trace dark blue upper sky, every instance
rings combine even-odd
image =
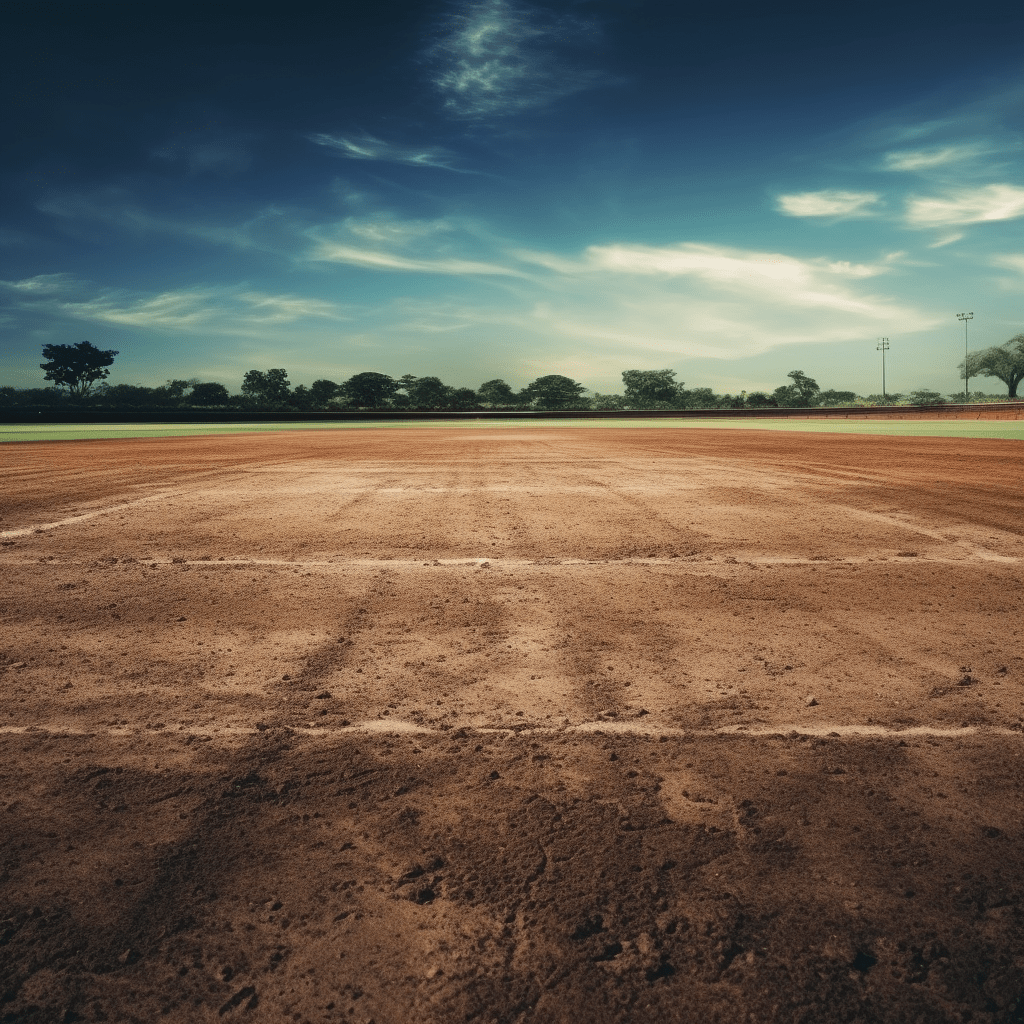
[[[829,387],[879,391],[876,338],[890,338],[889,388],[955,391],[964,338],[955,312],[973,310],[971,348],[997,343],[1024,329],[1024,218],[1024,15],[1018,5],[930,3],[883,5],[512,2],[244,5],[14,3],[0,43],[5,102],[0,219],[3,383],[39,387],[42,344],[84,340],[120,351],[110,381],[155,384],[171,376],[220,380],[236,391],[245,369],[284,366],[294,382],[344,378],[363,369],[437,376],[470,387],[498,375],[520,385],[543,373],[566,373],[599,391],[619,390],[622,369],[673,367],[687,384],[733,391],[775,387],[796,367]]]

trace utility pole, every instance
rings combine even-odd
[[[964,367],[965,377],[965,402],[969,402],[969,379],[968,370],[967,325],[967,321],[973,318],[973,312],[968,313],[958,313],[956,317],[964,323],[965,331],[965,363]]]
[[[879,338],[875,349],[882,352],[882,387],[883,401],[886,397],[885,374],[885,354],[890,347],[888,338]]]

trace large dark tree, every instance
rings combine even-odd
[[[227,405],[230,396],[227,389],[223,384],[212,382],[203,382],[194,384],[189,399],[191,404],[199,406],[208,406]]]
[[[411,407],[434,409],[443,408],[448,405],[451,395],[452,389],[435,376],[417,377],[410,383],[407,377],[402,378],[405,390],[409,397]]]
[[[1008,388],[1008,397],[1016,398],[1018,385],[1024,378],[1024,333],[1016,335],[1001,345],[970,353],[965,362],[959,364],[960,379],[981,376],[994,377],[1002,381]]]
[[[135,385],[122,384],[111,386],[101,385],[93,391],[94,403],[118,409],[144,409],[151,408],[158,403],[154,395],[158,389]]]
[[[273,405],[280,405],[288,402],[290,395],[290,390],[287,370],[278,368],[265,371],[249,370],[244,376],[241,390],[244,395],[262,404]]]
[[[312,403],[315,408],[322,408],[326,406],[330,400],[336,396],[339,392],[340,386],[333,381],[326,379],[320,379],[313,382],[309,390],[310,396]]]
[[[808,376],[801,370],[790,371],[787,375],[793,382],[791,386],[795,391],[804,406],[811,406],[817,404],[817,398],[820,388],[816,381]]]
[[[448,397],[448,407],[455,410],[470,410],[479,408],[477,394],[472,388],[452,388]]]
[[[79,398],[86,396],[96,383],[109,375],[108,368],[113,362],[118,350],[100,350],[87,340],[73,345],[49,344],[43,346],[42,353],[48,362],[38,365],[45,370],[44,379],[52,381],[60,387],[67,388],[70,395]]]
[[[482,403],[493,406],[510,406],[516,403],[515,391],[502,379],[493,379],[482,384],[477,392],[478,400]]]
[[[546,409],[553,409],[577,407],[583,404],[582,395],[587,390],[585,386],[565,376],[555,374],[544,376],[535,380],[524,390],[524,394],[535,399],[539,408]]]
[[[342,385],[344,395],[349,402],[356,407],[373,409],[386,407],[400,386],[390,375],[369,371],[356,374]]]
[[[629,406],[637,408],[649,407],[657,403],[671,403],[677,401],[683,382],[675,382],[675,371],[670,369],[661,370],[627,370],[622,373],[625,403]]]

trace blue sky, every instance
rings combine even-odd
[[[343,379],[362,370],[433,375],[463,387],[499,376],[519,386],[544,373],[564,373],[601,392],[620,391],[622,369],[672,367],[686,384],[724,391],[772,389],[799,367],[827,388],[880,391],[879,337],[888,337],[887,389],[956,391],[965,338],[955,313],[971,310],[970,348],[1000,343],[1024,329],[1024,11],[1009,4],[783,5],[465,0],[449,3],[236,5],[15,2],[1,51],[6,110],[0,212],[0,383],[42,387],[41,345],[87,340],[119,351],[109,382],[155,384],[174,376],[220,381],[236,392],[247,368],[286,367],[293,383]]]

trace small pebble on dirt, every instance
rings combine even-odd
[[[809,707],[817,706],[818,702],[816,698],[812,695],[808,695],[805,699],[805,705]]]

